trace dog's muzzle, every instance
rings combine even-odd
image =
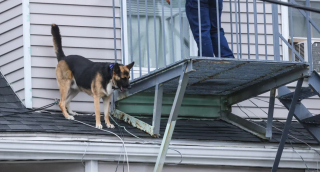
[[[120,88],[118,87],[113,86],[112,89],[116,89],[114,90],[119,89],[121,92],[131,88],[131,85],[127,86],[129,87],[124,87],[120,86]]]

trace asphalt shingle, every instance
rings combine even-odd
[[[103,131],[92,128],[77,122],[65,119],[62,114],[56,114],[44,112],[42,113],[35,112],[31,113],[24,113],[29,110],[25,108],[9,86],[1,74],[0,75],[0,132],[23,132],[30,133],[34,132],[53,133],[87,134],[98,135],[112,135]],[[273,139],[269,141],[263,140],[256,136],[222,120],[204,120],[178,119],[173,137],[175,139],[211,140],[226,141],[257,142],[279,142],[282,132],[274,128],[273,129]],[[299,139],[311,144],[318,144],[307,131],[297,122],[292,122],[290,133]],[[146,137],[151,138],[150,135],[122,121],[116,120],[120,125],[124,126],[132,133],[140,137]],[[87,116],[83,115],[74,117],[80,121],[87,123],[93,126],[95,125],[95,117],[91,115]],[[119,135],[131,136],[122,129],[123,128],[117,127],[111,131]],[[167,123],[167,119],[161,119],[160,133],[162,137]],[[281,130],[282,130],[284,125],[280,121],[275,121],[273,125]],[[142,120],[149,124],[152,123],[152,118],[143,118]],[[296,144],[299,141],[292,139],[288,140]],[[264,126],[265,124],[262,120],[259,123]]]

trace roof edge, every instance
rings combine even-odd
[[[81,159],[86,160],[111,161],[117,161],[120,154],[123,154],[122,144],[120,142],[108,143],[85,141],[63,141],[59,140],[43,141],[18,140],[2,139],[0,142],[0,160],[76,160],[81,161]],[[268,146],[268,145],[256,147],[251,147],[252,144],[242,143],[237,146],[228,145],[218,141],[216,144],[212,143],[211,146],[185,145],[171,145],[170,148],[175,149],[182,153],[183,159],[182,164],[205,165],[218,165],[239,166],[262,167],[272,167],[273,162],[278,148],[273,145]],[[126,147],[130,162],[140,162],[155,163],[160,147],[159,145],[155,145],[138,143],[126,143]],[[291,147],[284,150],[280,165],[280,168],[306,168],[304,163],[298,154],[293,151]],[[305,146],[299,146],[294,149],[303,157],[309,168],[317,168],[317,160],[319,155],[314,151]],[[167,153],[166,163],[176,163],[180,161],[180,156],[177,152],[171,150]]]

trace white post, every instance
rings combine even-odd
[[[288,17],[289,19],[288,11],[288,7],[283,5],[281,7],[281,18],[282,26],[281,33],[284,38],[288,41],[289,37],[289,22]],[[283,61],[289,61],[289,49],[287,45],[286,44],[282,44],[282,49]],[[280,1],[287,2],[288,2],[288,0],[282,0]],[[293,41],[292,39],[291,41]]]
[[[31,54],[30,35],[30,19],[29,4],[29,0],[22,0],[23,12],[22,10],[23,16],[23,41],[24,61],[24,77],[25,97],[25,106],[28,108],[32,108],[32,89],[31,70]]]
[[[86,161],[85,164],[85,172],[98,172],[98,161],[96,161],[90,160],[92,161]]]

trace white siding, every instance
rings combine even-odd
[[[33,107],[39,107],[53,102],[55,98],[61,99],[56,80],[55,69],[57,64],[57,60],[54,53],[51,32],[51,24],[55,23],[60,26],[60,30],[62,38],[63,49],[66,55],[79,54],[94,61],[105,62],[114,62],[114,51],[113,14],[112,1],[90,0],[83,1],[71,0],[30,0],[31,30],[32,80],[32,85]],[[94,109],[92,98],[81,92],[74,100],[71,105],[74,110],[79,111],[93,111]],[[119,0],[116,0],[116,7],[115,11],[116,17],[116,38],[117,54],[118,60],[121,60],[120,49],[121,51],[120,16]],[[58,106],[51,108],[59,110]]]
[[[22,19],[22,0],[11,0],[9,1],[1,1],[0,4],[0,69],[2,73],[7,79],[12,86],[15,92],[19,92],[18,96],[24,101],[24,82],[23,78],[24,74],[23,57],[23,42]]]
[[[233,113],[234,113],[244,118],[248,118],[248,117],[257,119],[262,118],[266,119],[267,118],[267,114],[262,111],[268,112],[268,108],[269,96],[269,92],[266,93],[261,95],[257,97],[259,99],[253,98],[242,102],[237,105],[234,105],[232,109]],[[302,100],[303,105],[314,115],[316,115],[320,114],[320,110],[319,106],[320,100],[318,96],[314,96],[307,99]],[[287,115],[288,115],[288,111],[281,103],[278,99],[275,99],[275,103],[274,118],[277,119],[286,119]],[[293,92],[295,88],[296,82],[288,85],[289,89]],[[303,87],[307,87],[308,83],[305,79],[303,86]],[[256,105],[252,104],[253,101]],[[259,108],[255,107],[257,105]],[[244,113],[246,111],[247,115]],[[239,107],[240,105],[241,109]],[[276,95],[277,97],[277,92]],[[257,100],[260,99],[262,100]],[[242,109],[243,111],[240,110]]]
[[[259,59],[265,59],[265,53],[269,61],[274,59],[273,42],[272,15],[272,11],[270,2],[265,4],[266,21],[266,32],[264,29],[263,1],[257,1],[257,17],[258,49],[258,53]],[[237,15],[238,26],[238,42],[239,54],[240,52],[240,47],[242,51],[242,59],[248,59],[248,37],[247,22],[249,24],[250,59],[256,59],[255,37],[254,20],[254,14],[253,1],[251,0],[248,1],[248,14],[249,22],[247,21],[247,17],[246,10],[247,12],[246,4],[246,0],[240,0],[240,5],[241,37],[239,31],[239,18]],[[231,48],[233,46],[233,51],[237,59],[237,47],[236,40],[237,36],[236,32],[235,13],[235,6],[233,0],[231,4],[232,12],[232,28],[233,34],[231,34],[230,15],[230,6],[229,1],[223,1],[223,10],[221,20],[221,25],[225,32],[226,38]],[[279,19],[278,17],[279,25],[279,30],[281,33],[281,24],[282,26],[281,17],[281,11],[279,7]],[[265,50],[265,42],[267,42],[267,53]],[[267,41],[265,41],[265,32]],[[239,12],[238,5],[237,5],[237,9]],[[233,43],[232,45],[232,41],[231,36],[233,39]],[[240,43],[240,36],[241,38],[241,46]],[[280,56],[282,53],[280,51]],[[282,44],[280,41],[280,45]]]

